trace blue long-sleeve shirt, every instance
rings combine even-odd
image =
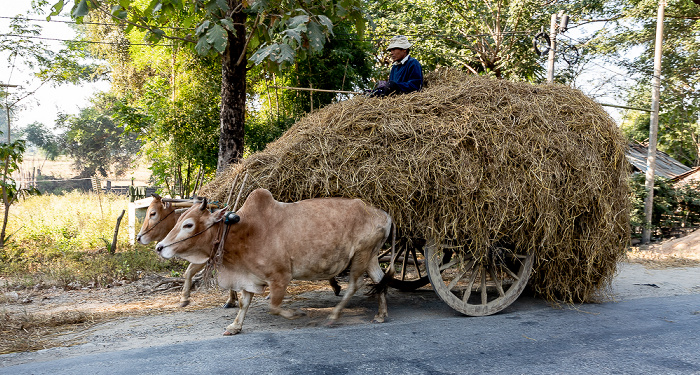
[[[398,93],[408,93],[422,89],[423,79],[422,66],[415,58],[408,56],[405,62],[393,65],[389,77],[389,81],[395,83]]]

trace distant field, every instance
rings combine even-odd
[[[69,179],[77,176],[77,172],[72,168],[73,161],[70,158],[63,156],[54,161],[49,160],[45,160],[43,156],[29,152],[25,154],[23,162],[21,165],[22,179],[18,175],[14,176],[16,180],[24,180],[25,176],[38,169],[41,171],[41,175],[50,176],[61,179]],[[103,188],[106,184],[106,180],[110,180],[113,186],[124,185],[131,185],[131,178],[134,177],[134,185],[139,186],[146,186],[151,173],[145,165],[140,165],[135,169],[128,172],[122,177],[110,176],[102,179]]]

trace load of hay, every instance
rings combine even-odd
[[[536,260],[530,284],[536,292],[548,299],[570,302],[588,301],[609,284],[628,242],[629,230],[626,143],[613,121],[600,106],[578,91],[561,85],[530,85],[468,75],[454,70],[443,70],[429,74],[422,92],[380,99],[360,97],[328,106],[301,119],[278,140],[233,166],[203,189],[201,194],[223,202],[229,200],[236,175],[250,174],[243,196],[259,186],[269,189],[278,200],[290,202],[308,198],[335,196],[359,198],[390,213],[396,222],[400,236],[413,239],[434,237],[438,243],[457,243],[479,258],[493,245],[506,243],[519,253],[535,252]]]

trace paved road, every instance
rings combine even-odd
[[[436,319],[401,321],[397,319],[381,325],[357,325],[330,329],[317,327],[278,332],[248,332],[237,336],[213,338],[195,342],[80,356],[0,368],[0,374],[214,374],[449,374],[453,373],[542,374],[580,373],[587,374],[700,374],[700,293],[680,296],[645,298],[573,308],[554,309],[540,301],[522,297],[502,313],[487,317],[448,317]]]

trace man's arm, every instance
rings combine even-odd
[[[390,81],[389,85],[391,91],[400,91],[403,93],[408,93],[420,90],[422,86],[423,80],[422,69],[420,65],[417,60],[410,60],[406,65],[404,69],[406,69],[405,76],[407,81],[401,82]]]

